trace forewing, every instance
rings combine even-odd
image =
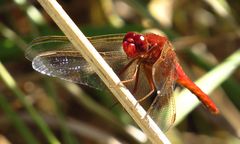
[[[29,46],[25,52],[25,57],[31,61],[37,56],[41,54],[46,52],[65,51],[77,51],[74,47],[69,41],[66,36],[45,36],[34,39]],[[111,35],[106,35],[91,37],[88,38],[89,40],[97,50],[98,51],[100,52],[115,51],[121,52],[123,55],[124,53],[122,49],[122,40],[124,36],[124,34],[113,34]]]
[[[44,74],[51,76],[56,77],[73,82],[86,85],[97,88],[102,88],[102,84],[100,80],[91,67],[85,60],[81,55],[69,42],[65,37],[54,36],[50,37],[42,37],[38,39],[34,40],[26,52],[26,57],[30,60],[32,60],[32,65],[35,70]],[[127,64],[127,58],[122,50],[121,45],[121,35],[112,35],[110,36],[105,36],[90,38],[91,43],[93,44],[107,62],[113,69],[114,71],[118,71],[121,66]]]
[[[173,96],[172,95],[176,78],[176,74],[175,67],[176,56],[175,53],[170,44],[166,43],[165,47],[163,49],[160,57],[153,66],[153,77],[154,83],[158,91],[157,90],[157,95],[154,100],[149,109],[149,113],[150,115],[155,121],[163,131],[166,131],[171,127],[175,120],[176,115],[175,106],[175,100]]]

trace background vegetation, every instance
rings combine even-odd
[[[11,1],[0,0],[0,124],[0,144],[17,143],[64,143],[68,144],[85,143],[147,143],[146,137],[138,129],[133,121],[120,105],[113,106],[116,102],[108,93],[77,85],[42,75],[33,70],[29,61],[24,56],[24,51],[30,41],[37,37],[45,35],[64,35],[38,3],[33,0],[15,0]],[[88,36],[117,33],[124,33],[129,31],[150,32],[165,34],[172,41],[181,64],[192,79],[197,79],[221,63],[225,58],[239,50],[240,40],[239,22],[240,2],[232,0],[201,0],[197,1],[183,0],[141,0],[137,1],[131,0],[63,0],[59,2],[65,10],[84,33]],[[187,143],[191,144],[210,143],[239,143],[240,129],[239,116],[240,102],[240,73],[238,68],[229,78],[210,94],[222,113],[217,116],[211,114],[202,106],[197,107],[173,128],[166,133],[172,143]],[[182,89],[177,85],[176,90]]]

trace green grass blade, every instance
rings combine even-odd
[[[6,99],[4,95],[0,94],[0,106],[5,113],[8,118],[16,128],[17,130],[22,136],[28,144],[39,144],[39,143],[35,137],[33,136],[31,132],[28,128],[24,123],[18,116],[11,107],[7,100]]]
[[[60,144],[60,143],[51,131],[47,125],[43,120],[41,117],[34,108],[29,102],[25,100],[25,96],[24,95],[21,91],[17,86],[14,80],[4,67],[0,61],[0,78],[5,84],[16,96],[24,106],[27,110],[42,132],[49,142],[49,143],[54,144]]]
[[[53,101],[55,110],[56,112],[56,116],[58,120],[56,121],[59,121],[60,128],[64,142],[64,143],[69,144],[76,144],[77,141],[76,140],[71,133],[68,127],[67,126],[65,116],[61,107],[61,104],[57,96],[57,93],[55,88],[52,82],[48,79],[46,79],[44,84],[45,88],[46,91],[51,100]]]

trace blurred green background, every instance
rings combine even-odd
[[[48,35],[64,35],[36,0],[0,0],[0,98],[0,144],[7,144],[11,143],[18,144],[62,143],[69,144],[88,143],[149,143],[147,139],[127,113],[113,98],[109,93],[70,83],[54,78],[50,78],[33,70],[30,62],[24,57],[24,51],[33,38]],[[72,0],[58,0],[61,5],[86,36],[93,36],[105,34],[124,33],[129,31],[150,32],[166,35],[173,44],[181,64],[188,75],[195,80],[223,62],[230,55],[236,53],[240,45],[240,33],[239,24],[240,2],[232,0],[202,0],[196,1],[184,0]],[[209,94],[221,111],[220,115],[212,115],[203,106],[199,106],[192,111],[187,113],[186,117],[166,133],[170,141],[175,144],[230,143],[228,144],[239,143],[240,131],[240,71],[235,64],[236,70],[222,83],[218,83],[219,87]],[[177,90],[182,89],[178,85]]]

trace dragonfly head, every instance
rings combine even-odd
[[[141,53],[147,52],[148,50],[148,43],[145,37],[144,36],[144,35],[133,32],[128,32],[125,36],[123,40],[123,48],[128,57],[131,57],[132,58],[140,54]]]

